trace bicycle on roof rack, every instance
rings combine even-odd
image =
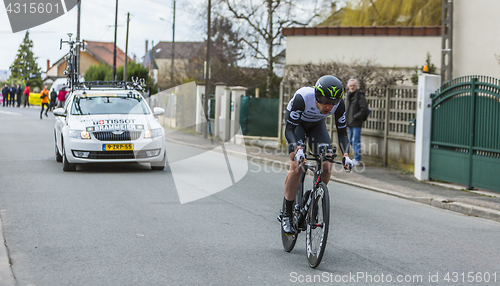
[[[326,184],[321,181],[322,167],[324,161],[344,165],[339,161],[334,161],[336,154],[336,148],[334,147],[332,156],[328,156],[326,152],[326,148],[321,148],[320,153],[316,155],[310,152],[306,154],[313,157],[306,157],[307,160],[316,161],[318,164],[304,164],[303,171],[301,175],[299,188],[294,203],[294,210],[292,211],[293,221],[297,233],[290,236],[284,233],[280,226],[283,247],[286,252],[290,252],[294,248],[298,235],[302,231],[306,231],[306,252],[310,268],[315,268],[320,264],[326,247],[329,228],[330,208],[329,192]],[[314,173],[313,185],[311,189],[304,191],[304,181],[309,169]],[[283,215],[282,210],[277,218],[281,222]]]
[[[66,58],[67,63],[67,67],[64,73],[68,78],[68,83],[72,92],[77,89],[82,90],[96,88],[109,88],[132,89],[142,92],[144,92],[144,87],[146,86],[144,78],[132,78],[132,81],[92,81],[80,82],[78,76],[77,64],[76,57],[74,50],[75,47],[81,45],[83,50],[85,50],[85,41],[76,41],[72,40],[72,33],[68,33],[69,40],[66,41],[60,40],[60,49],[62,49],[62,44],[65,43],[70,44],[69,53]]]
[[[62,43],[66,43],[70,45],[69,53],[66,58],[67,63],[67,67],[64,73],[68,78],[68,83],[72,92],[79,81],[78,76],[76,56],[74,52],[74,47],[81,45],[83,50],[85,50],[85,44],[84,40],[80,41],[76,41],[72,40],[72,33],[68,33],[69,40],[66,41],[60,40],[60,49],[62,49]]]

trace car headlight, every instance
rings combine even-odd
[[[145,130],[144,137],[145,138],[154,138],[162,136],[162,128],[157,128],[159,129],[149,129]]]
[[[69,132],[69,136],[73,138],[80,139],[91,139],[90,135],[87,131],[83,130],[78,130],[70,129]]]

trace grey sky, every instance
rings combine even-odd
[[[131,59],[134,53],[139,59],[144,56],[146,40],[152,41],[156,44],[160,41],[172,41],[172,0],[119,0],[118,9],[118,25],[117,46],[125,52],[126,26],[127,11],[131,13],[128,53]],[[60,59],[68,50],[63,46],[63,50],[59,50],[59,42],[61,38],[65,40],[70,32],[76,35],[76,21],[77,9],[75,8],[62,16],[42,25],[30,29],[30,38],[34,44],[34,53],[38,58],[38,64],[45,72],[47,59],[52,63]],[[115,0],[82,0],[81,27],[81,38],[86,40],[112,42],[114,41]],[[199,0],[180,1],[176,0],[176,26],[175,41],[203,41],[204,31],[199,27],[200,23],[197,19],[201,5],[207,1]],[[5,5],[0,5],[0,70],[7,70],[14,60],[26,31],[12,33]]]

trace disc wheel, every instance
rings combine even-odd
[[[321,182],[313,194],[313,202],[306,218],[306,250],[310,268],[315,268],[320,264],[326,247],[329,227],[330,206],[329,197],[329,193],[326,185]]]

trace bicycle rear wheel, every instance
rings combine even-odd
[[[306,222],[307,229],[306,230],[306,250],[310,268],[315,268],[319,265],[322,259],[326,246],[328,234],[329,226],[330,209],[329,194],[327,186],[322,181],[312,194],[313,198],[313,201],[310,209],[307,215]]]

